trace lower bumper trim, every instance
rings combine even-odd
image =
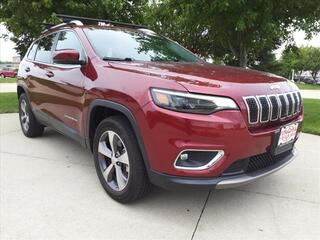
[[[168,175],[152,171],[149,172],[149,177],[151,182],[156,185],[166,189],[176,190],[185,189],[223,189],[236,187],[248,184],[259,179],[275,172],[279,170],[287,165],[296,158],[297,154],[295,147],[291,153],[281,160],[271,166],[251,173],[243,174],[232,176],[228,176],[209,178],[184,177]]]
[[[264,177],[273,173],[279,170],[287,165],[295,159],[297,155],[297,153],[295,149],[293,149],[291,154],[289,155],[280,162],[279,163],[272,166],[270,168],[257,171],[249,175],[247,174],[243,174],[239,176],[232,178],[219,181],[216,186],[216,189],[222,189],[238,187],[238,186],[245,185],[257,180],[258,179]]]

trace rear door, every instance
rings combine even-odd
[[[57,64],[53,63],[50,67],[46,69],[46,73],[50,76],[49,82],[46,86],[50,96],[47,98],[46,111],[50,114],[48,115],[63,124],[63,128],[68,131],[71,131],[71,134],[76,134],[80,133],[80,128],[82,120],[82,113],[84,94],[84,84],[85,75],[83,74],[81,65],[67,64]],[[53,51],[68,49],[73,49],[78,51],[80,55],[79,60],[86,61],[86,55],[79,39],[73,30],[59,31]]]
[[[32,104],[34,111],[39,112],[50,113],[48,106],[53,100],[54,94],[52,91],[52,77],[49,73],[51,68],[52,62],[52,52],[53,48],[56,38],[57,34],[55,33],[48,36],[42,38],[33,45],[27,57],[27,59],[23,68],[27,75],[27,82],[29,93],[29,97]]]

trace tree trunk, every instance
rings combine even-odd
[[[245,47],[240,47],[240,52],[239,57],[240,67],[246,68],[247,66],[248,61],[247,56],[247,51]]]

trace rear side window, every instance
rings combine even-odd
[[[85,60],[84,53],[82,46],[76,34],[70,31],[66,31],[64,32],[60,32],[56,46],[56,50],[73,49],[78,51],[80,55],[80,59],[78,60]]]
[[[39,43],[38,48],[36,52],[35,60],[41,62],[47,63],[51,63],[51,52],[54,41],[56,34],[52,34],[52,35],[42,38]]]
[[[31,60],[35,60],[34,59],[38,45],[38,42],[35,42],[32,46],[27,56],[27,59]]]

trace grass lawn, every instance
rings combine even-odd
[[[0,93],[0,113],[11,113],[18,112],[18,103],[17,94],[15,93]]]
[[[320,100],[312,99],[304,99],[305,120],[304,121],[303,128],[303,132],[319,135],[320,135]],[[0,93],[0,113],[11,113],[18,112],[18,102],[16,93]]]
[[[0,78],[0,83],[16,83],[17,79],[16,81],[16,78],[11,78],[8,77],[4,78]]]
[[[304,99],[304,117],[305,115],[303,126],[303,132],[319,135],[320,135],[320,100],[316,99]]]
[[[306,90],[320,90],[320,85],[318,84],[307,84],[295,83],[298,87],[299,89]]]

